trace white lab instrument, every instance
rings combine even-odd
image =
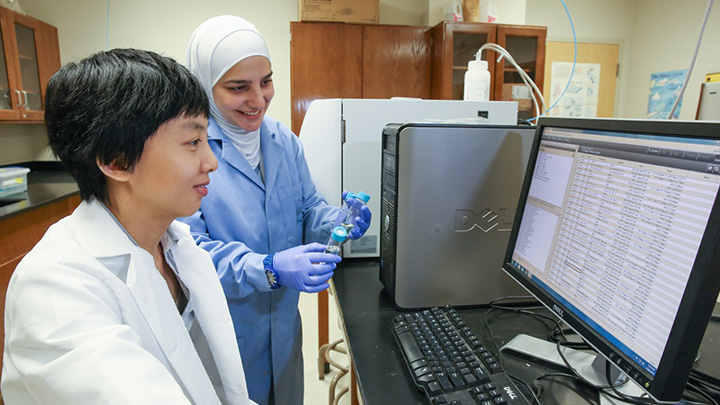
[[[368,204],[373,216],[369,229],[361,239],[348,241],[343,247],[343,257],[379,257],[380,211],[381,196],[380,183],[381,179],[382,131],[387,124],[426,120],[438,122],[458,122],[503,125],[517,125],[517,102],[492,101],[488,102],[448,100],[401,99],[322,99],[313,101],[306,112],[299,136],[303,144],[306,158],[316,188],[331,205],[341,206],[342,190],[362,190],[372,197]]]

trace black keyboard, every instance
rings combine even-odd
[[[502,368],[495,357],[465,323],[453,307],[447,306],[399,315],[394,319],[393,334],[401,350],[403,357],[416,385],[430,400],[431,404],[466,404],[501,405],[530,404]]]

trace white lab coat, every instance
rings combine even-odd
[[[9,284],[6,302],[2,393],[6,405],[47,403],[58,404],[250,404],[232,323],[217,275],[207,253],[196,246],[186,225],[174,221],[165,236],[175,242],[166,252],[176,263],[178,276],[189,292],[189,306],[193,309],[196,321],[190,334],[177,309],[164,279],[156,269],[151,254],[134,244],[110,214],[97,202],[83,202],[72,214],[51,227],[43,238],[18,266]]]

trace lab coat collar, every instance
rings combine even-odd
[[[221,143],[221,158],[245,176],[263,190],[265,189],[265,185],[260,177],[250,165],[240,151],[233,145],[231,140],[227,137],[214,119],[210,117],[208,127],[208,139]],[[262,139],[261,141],[261,150],[262,148]]]
[[[129,253],[138,254],[145,254],[151,257],[150,253],[139,247],[137,243],[122,225],[104,205],[96,200],[81,202],[71,220],[77,232],[78,241],[87,252],[97,258],[125,255]],[[165,251],[172,247],[178,239],[178,227],[185,226],[181,223],[173,221],[163,237],[165,242],[163,246]],[[103,238],[97,238],[98,228],[103,230]],[[139,250],[128,249],[134,247]]]
[[[130,246],[137,246],[130,236],[125,231],[110,213],[108,210],[95,200],[90,201],[83,201],[75,211],[70,220],[77,233],[78,241],[83,248],[94,257],[110,257],[128,254]],[[103,238],[97,238],[99,228],[103,233]]]
[[[263,190],[273,190],[279,172],[284,170],[284,160],[281,155],[285,152],[279,143],[276,135],[267,124],[264,120],[260,129],[260,140],[261,150],[265,172],[265,181],[264,183],[256,171],[250,165],[244,157],[241,152],[234,147],[231,142],[222,131],[213,118],[209,118],[208,139],[220,142],[222,146],[221,158],[245,176]]]

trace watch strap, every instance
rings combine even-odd
[[[278,280],[278,276],[276,271],[273,266],[273,262],[274,254],[268,254],[263,260],[263,267],[265,271],[267,279],[268,279],[268,283],[271,289],[276,289],[280,287]]]

